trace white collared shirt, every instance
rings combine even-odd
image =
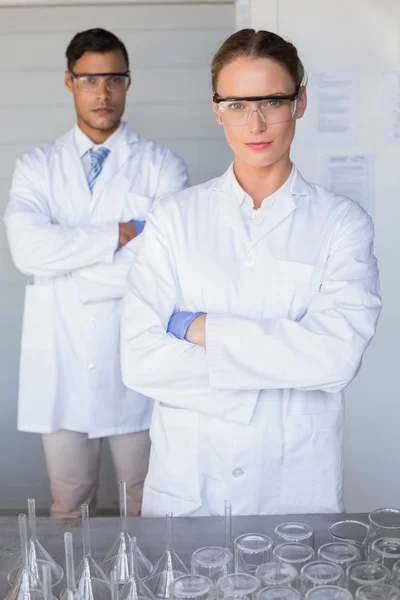
[[[80,158],[81,158],[86,178],[88,178],[91,167],[90,156],[90,150],[96,150],[102,147],[106,148],[111,152],[117,143],[125,128],[125,123],[122,122],[114,133],[102,144],[94,144],[92,140],[82,131],[78,125],[75,125],[74,130],[74,136],[77,146]]]
[[[239,203],[248,234],[251,240],[256,235],[260,225],[268,218],[268,213],[274,206],[278,202],[289,194],[293,179],[295,170],[293,166],[289,176],[282,186],[271,195],[264,198],[259,209],[254,209],[254,201],[245,191],[241,186],[236,178],[232,164],[230,168],[231,183],[232,191],[236,197]]]

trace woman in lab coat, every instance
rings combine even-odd
[[[212,62],[213,111],[234,154],[234,162],[221,177],[171,196],[151,212],[138,255],[129,274],[122,317],[122,368],[125,385],[156,400],[151,429],[152,449],[143,502],[142,515],[206,515],[223,513],[224,499],[231,500],[236,514],[287,514],[343,511],[342,480],[343,390],[359,371],[362,356],[373,336],[380,311],[378,272],[373,252],[373,226],[370,218],[358,204],[306,181],[290,161],[290,149],[297,121],[307,110],[304,69],[294,46],[273,33],[244,29],[227,38]]]

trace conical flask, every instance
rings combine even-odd
[[[43,600],[43,587],[38,577],[33,573],[29,567],[28,554],[28,543],[26,514],[19,514],[19,525],[21,548],[21,566],[15,581],[6,597],[6,600]]]
[[[153,594],[141,580],[138,575],[137,570],[137,544],[136,537],[130,538],[130,551],[129,555],[130,567],[130,577],[119,592],[119,600],[155,600]]]
[[[121,529],[117,539],[101,563],[100,567],[109,579],[114,570],[118,584],[123,584],[127,582],[130,576],[129,569],[129,536],[127,530],[127,515],[126,492],[126,482],[119,482],[120,513]],[[137,572],[140,578],[146,577],[152,568],[152,564],[138,547],[137,550]]]
[[[163,600],[169,599],[169,587],[173,579],[189,572],[187,568],[183,562],[172,548],[172,521],[173,515],[171,513],[166,516],[166,549],[149,574],[144,580],[145,584],[156,598]]]

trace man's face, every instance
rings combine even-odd
[[[126,88],[114,90],[114,85],[110,84],[111,81],[118,82],[118,78],[103,77],[81,78],[76,79],[67,71],[65,75],[65,84],[68,90],[73,94],[78,123],[81,129],[91,138],[98,137],[100,132],[109,135],[118,128],[120,120],[125,108],[126,94],[131,81]],[[72,69],[73,75],[90,74],[105,74],[126,73],[128,68],[122,53],[118,50],[104,53],[96,52],[86,52],[77,60]],[[120,78],[120,82],[125,82],[125,78]]]

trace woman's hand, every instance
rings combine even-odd
[[[202,347],[206,348],[206,314],[202,314],[194,319],[187,329],[185,337],[186,340],[197,345],[204,346]]]

